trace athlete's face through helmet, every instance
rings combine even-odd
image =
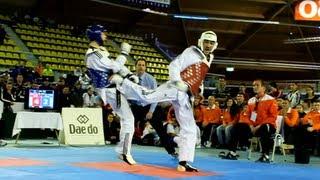
[[[87,28],[86,33],[87,36],[90,41],[94,41],[98,43],[101,47],[103,45],[103,41],[107,40],[106,39],[106,34],[104,32],[107,30],[101,25],[92,25]]]
[[[216,34],[212,31],[205,31],[207,32],[203,32],[199,40],[198,41],[198,45],[201,50],[207,55],[212,53],[217,47],[218,43]]]

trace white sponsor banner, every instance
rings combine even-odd
[[[62,108],[62,116],[64,127],[64,134],[65,144],[74,145],[105,145],[103,126],[102,112],[102,108]]]

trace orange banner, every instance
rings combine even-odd
[[[314,0],[316,1],[310,0],[303,0],[295,6],[295,20],[315,21],[320,21],[320,0]]]

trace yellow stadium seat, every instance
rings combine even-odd
[[[6,46],[2,45],[0,47],[0,51],[6,51]]]
[[[13,54],[13,58],[17,59],[21,59],[20,58],[19,54],[15,53]]]
[[[17,45],[16,47],[15,45],[14,50],[16,52],[20,51],[20,49]]]
[[[8,52],[6,54],[7,59],[8,58],[13,58],[13,54]]]

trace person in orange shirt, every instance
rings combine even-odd
[[[194,98],[194,103],[193,108],[194,116],[196,123],[199,127],[200,128],[202,128],[203,116],[203,108],[206,108],[203,105],[203,103],[204,97],[200,95],[199,95]]]
[[[266,94],[266,83],[262,80],[258,79],[253,82],[253,90],[258,95],[248,100],[248,113],[251,121],[253,121],[252,131],[255,136],[260,137],[260,140],[262,148],[262,152],[261,157],[256,162],[261,162],[270,163],[269,156],[269,151],[273,143],[271,136],[275,133],[275,124],[278,112],[277,111],[278,107],[275,99],[269,95]]]
[[[296,162],[301,163],[309,163],[305,161],[301,162],[301,156],[305,156],[302,160],[306,160],[305,159],[307,155],[309,158],[310,149],[314,149],[320,145],[315,143],[317,143],[315,137],[319,136],[320,128],[320,101],[317,101],[313,103],[313,110],[306,114],[306,115],[302,120],[301,124],[297,127],[294,133],[294,137],[295,143],[294,142],[296,157]]]
[[[313,104],[313,108],[314,110],[309,112],[303,119],[303,120],[302,124],[310,126],[306,129],[310,132],[315,132],[320,130],[320,102],[318,101],[317,101]]]
[[[290,102],[288,99],[284,99],[282,102],[281,107],[283,108],[279,111],[278,115],[283,116],[284,118],[284,138],[286,143],[289,144],[293,144],[293,134],[295,130],[295,129],[299,124],[299,114],[297,110],[290,107]]]
[[[215,105],[215,97],[213,96],[209,96],[208,99],[208,106],[204,108],[203,109],[203,120],[202,125],[203,133],[201,139],[201,145],[206,147],[210,147],[212,144],[212,142],[216,140],[216,137],[214,137],[216,133],[216,129],[221,123],[220,117],[221,115],[221,111],[219,107]]]
[[[269,156],[269,151],[273,143],[271,137],[275,132],[275,124],[278,112],[277,111],[277,103],[275,99],[269,95],[266,94],[266,85],[264,81],[259,79],[253,81],[253,89],[256,94],[256,96],[249,99],[248,104],[248,117],[252,122],[251,129],[254,135],[260,138],[262,148],[262,152],[261,157],[256,161],[259,162],[270,163]],[[237,155],[235,150],[230,152],[226,155],[226,159],[237,159]]]
[[[231,130],[231,137],[229,145],[228,146],[229,152],[226,157],[224,152],[220,152],[220,156],[225,159],[237,160],[236,150],[238,145],[238,143],[242,150],[244,150],[248,148],[249,144],[249,138],[252,137],[251,127],[253,122],[251,121],[247,111],[248,111],[248,105],[243,105],[243,106],[239,113],[239,117],[238,122],[234,124],[232,129]]]
[[[220,125],[217,129],[217,135],[219,143],[219,145],[223,147],[227,145],[230,141],[231,136],[230,133],[231,130],[233,126],[236,121],[238,112],[237,106],[235,102],[232,98],[228,97],[226,101],[226,109],[224,109],[221,116],[222,120],[222,125]]]

